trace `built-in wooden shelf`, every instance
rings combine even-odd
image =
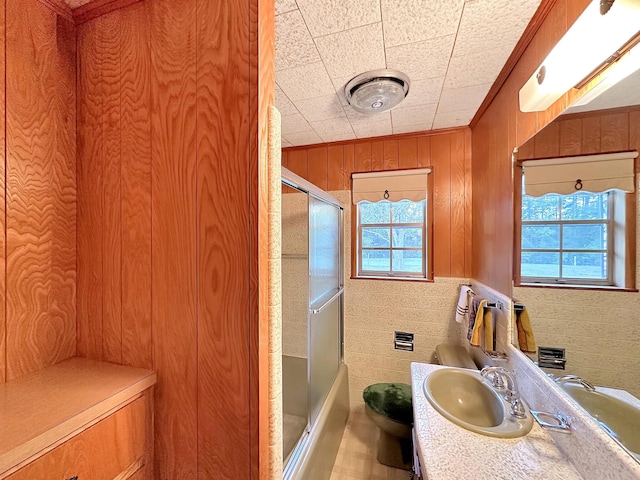
[[[136,399],[156,382],[156,373],[151,371],[89,360],[76,357],[39,371],[29,374],[0,386],[0,479],[4,478],[21,467],[46,453]]]

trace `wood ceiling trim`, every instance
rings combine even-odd
[[[542,1],[508,59],[470,123],[470,128],[474,127],[489,107],[499,92],[520,59],[554,6],[558,0],[542,0]]]
[[[78,25],[84,23],[95,18],[119,9],[124,8],[132,4],[136,3],[141,0],[93,0],[93,1],[72,10],[74,22]]]
[[[52,10],[57,14],[66,18],[73,21],[73,16],[72,9],[65,3],[61,0],[38,0],[43,4]]]

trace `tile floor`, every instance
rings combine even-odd
[[[376,450],[379,430],[369,419],[364,410],[364,405],[352,408],[332,473],[330,480],[409,480],[410,472],[385,466],[378,463],[376,459]]]

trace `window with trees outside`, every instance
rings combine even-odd
[[[426,242],[426,200],[417,202],[406,200],[396,202],[382,201],[373,203],[364,201],[357,203],[357,276],[362,277],[407,277],[426,278],[427,267]]]
[[[615,202],[624,203],[624,196],[609,191],[600,193],[580,192],[566,195],[550,194],[538,197],[523,195],[521,207],[521,253],[520,276],[522,283],[561,283],[580,285],[614,285],[614,252],[616,229],[614,218],[615,207],[625,208]]]

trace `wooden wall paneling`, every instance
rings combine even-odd
[[[196,304],[196,47],[196,6],[193,0],[155,0],[150,3],[151,25],[151,84],[152,106],[151,112],[152,180],[152,294],[154,369],[158,371],[158,382],[156,386],[155,437],[156,479],[197,478],[197,418],[198,374]]]
[[[142,0],[92,0],[92,1],[72,10],[73,19],[78,25],[99,17],[124,8]]]
[[[620,151],[627,149],[629,142],[629,115],[626,111],[622,113],[614,113],[601,116],[601,148],[603,152]]]
[[[385,140],[383,144],[383,170],[394,170],[399,168],[399,145],[397,140]]]
[[[119,11],[97,18],[99,27],[98,40],[100,49],[102,84],[102,148],[104,153],[102,158],[103,176],[103,238],[103,266],[102,270],[103,288],[103,305],[102,309],[103,327],[103,347],[102,360],[114,363],[122,363],[122,274],[122,236],[121,187],[121,150],[120,85],[121,67],[120,63],[121,27],[122,18]]]
[[[559,155],[566,156],[578,155],[581,153],[582,133],[582,123],[580,119],[568,119],[559,122],[559,126],[560,130],[559,135]]]
[[[582,154],[592,154],[601,152],[601,116],[595,116],[593,117],[586,117],[582,119]]]
[[[371,171],[379,171],[384,170],[384,141],[375,141],[371,143]]]
[[[431,160],[431,136],[426,136],[424,137],[419,137],[417,140],[417,167],[429,167],[432,165]]]
[[[451,206],[450,233],[450,276],[463,277],[465,273],[465,248],[466,244],[465,225],[465,216],[467,211],[465,193],[465,136],[462,132],[449,135],[451,139],[450,162],[450,202]]]
[[[560,134],[560,130],[558,122],[553,122],[547,126],[536,135],[534,140],[535,146],[535,156],[538,158],[553,157],[559,156]]]
[[[281,157],[281,166],[287,168],[288,168],[288,150],[282,150]]]
[[[431,142],[431,154],[433,169],[433,183],[434,193],[433,197],[434,209],[434,276],[451,276],[451,270],[451,145],[451,135],[433,136]]]
[[[249,2],[226,3],[196,0],[197,10],[197,227],[198,315],[198,478],[250,478],[251,466],[250,431],[250,343],[249,305],[250,299],[249,211],[250,159],[247,154],[250,136],[249,99],[250,70],[247,66],[250,45]]]
[[[5,199],[6,189],[5,184],[6,146],[5,129],[6,131],[5,118],[5,81],[0,81],[0,233],[0,349],[0,385],[4,383],[6,379],[6,277],[6,220]],[[5,79],[5,26],[6,22],[5,7],[5,2],[0,2],[0,79]]]
[[[100,22],[98,20],[78,26],[78,126],[77,151],[78,155],[77,176],[77,226],[78,230],[77,247],[77,351],[80,356],[101,360],[103,337],[102,322],[103,220],[103,171],[102,167],[104,150],[101,145],[103,126],[102,116],[103,88],[104,80],[101,73],[101,62],[99,34]]]
[[[372,150],[370,142],[363,142],[361,143],[356,143],[354,147],[355,149],[354,156],[354,168],[353,172],[367,172],[372,171]]]
[[[121,11],[120,55],[121,61],[120,96],[121,122],[121,169],[122,283],[121,351],[123,364],[151,369],[153,365],[151,307],[151,136],[150,45],[149,4],[141,1]]]
[[[347,188],[345,186],[346,182],[344,160],[344,151],[342,145],[333,145],[328,147],[327,153],[328,157],[327,162],[327,190],[331,191],[336,190],[342,190]]]
[[[640,152],[640,109],[639,111],[631,112],[629,114],[629,150],[635,150]],[[636,165],[639,163],[636,161]]]
[[[23,1],[9,0],[6,4],[6,16],[12,20],[6,23],[6,157],[7,299],[7,381],[56,363],[76,353],[75,267],[76,184],[75,171],[75,27],[70,21],[58,16],[36,0]]]
[[[417,146],[418,144],[418,139],[414,137],[415,138],[403,138],[398,141],[398,168],[404,169],[415,168],[418,166],[418,156],[417,158],[418,150]]]
[[[343,146],[344,172],[344,190],[351,190],[352,185],[351,180],[351,174],[355,171],[357,171],[355,165],[355,146],[352,144],[348,144]],[[344,207],[347,208],[347,206]]]
[[[465,141],[464,181],[465,199],[464,203],[465,213],[465,262],[464,277],[471,277],[472,273],[473,256],[472,243],[473,211],[472,204],[472,134],[471,129],[467,129],[464,134]]]
[[[309,178],[308,177],[307,149],[300,149],[298,150],[293,150],[289,151],[287,163],[288,163],[288,169],[294,173],[305,179]]]
[[[328,173],[327,169],[328,163],[328,154],[327,147],[319,147],[315,148],[308,149],[308,180],[313,184],[326,191],[328,182]]]

